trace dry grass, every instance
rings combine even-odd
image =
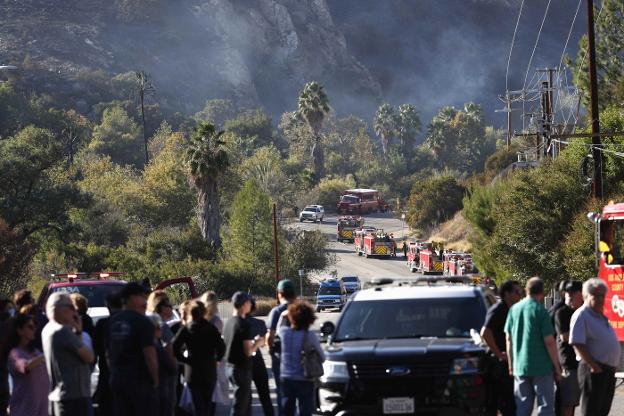
[[[452,219],[441,224],[433,230],[427,241],[441,241],[445,243],[445,248],[453,249],[457,251],[470,251],[471,247],[468,238],[472,230],[471,226],[463,217],[459,211]]]
[[[278,301],[274,298],[264,297],[256,297],[256,309],[253,316],[267,316],[272,308],[278,305]]]

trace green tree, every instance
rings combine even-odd
[[[193,116],[194,119],[198,121],[205,121],[215,125],[216,128],[224,128],[225,121],[233,119],[236,117],[236,109],[231,100],[223,99],[214,99],[210,100],[207,100],[204,108]]]
[[[287,178],[282,169],[282,161],[279,151],[273,146],[266,146],[258,149],[250,158],[244,159],[240,166],[241,175],[244,180],[254,180],[271,199],[281,205],[287,197],[285,192]]]
[[[221,221],[219,180],[225,173],[229,165],[229,160],[224,141],[220,138],[223,132],[217,132],[212,124],[201,122],[196,128],[191,138],[186,151],[186,158],[191,179],[197,190],[197,200],[198,208],[197,212],[198,222],[203,238],[211,244],[216,251],[221,245],[220,231]]]
[[[273,262],[272,211],[269,197],[254,180],[248,180],[236,195],[233,201],[227,226],[223,228],[224,252],[228,263],[233,269],[250,277],[249,288],[266,279],[270,279]]]
[[[383,154],[386,154],[392,139],[396,133],[398,120],[395,110],[390,104],[384,102],[378,109],[375,115],[373,127],[375,132],[380,138]]]
[[[396,133],[400,141],[400,145],[404,155],[408,160],[412,156],[414,149],[416,137],[421,131],[422,127],[422,123],[414,105],[410,104],[403,104],[399,106],[397,126]]]
[[[128,115],[128,113],[119,107],[113,107],[104,110],[102,122],[94,128],[92,140],[88,147],[92,151],[97,154],[110,156],[114,162],[123,165],[127,165],[142,166],[142,141],[139,127]]]
[[[458,211],[462,209],[462,200],[466,190],[450,173],[443,173],[437,175],[416,181],[413,186],[408,202],[407,209],[408,207],[407,222],[411,228],[423,231],[429,230],[440,223],[449,219]]]
[[[314,171],[317,182],[322,178],[324,165],[324,150],[322,146],[321,129],[325,118],[330,110],[328,98],[324,90],[322,85],[314,81],[306,83],[299,95],[298,104],[298,115],[306,122],[313,134],[313,142],[311,152],[314,165]]]
[[[273,144],[275,135],[271,117],[266,114],[262,109],[256,109],[252,110],[247,110],[242,112],[235,117],[224,122],[224,130],[239,137],[244,155],[251,154],[256,148]]]

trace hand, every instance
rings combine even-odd
[[[554,378],[557,383],[560,382],[561,378],[561,376],[562,372],[560,367],[556,367],[554,371]]]
[[[508,369],[509,375],[513,377],[513,368],[510,366]]]
[[[506,352],[501,352],[499,356],[497,358],[502,362],[507,362],[508,360],[508,358]]]
[[[603,371],[602,367],[598,364],[594,363],[595,364],[590,365],[590,369],[591,373],[598,374],[603,372]]]
[[[263,347],[265,344],[265,339],[259,335],[256,335],[254,338],[254,345],[255,345],[259,348]]]
[[[83,327],[82,323],[82,319],[80,315],[79,314],[75,314],[72,321],[72,326],[74,330],[77,334],[80,334],[82,331]]]

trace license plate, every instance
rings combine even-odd
[[[393,398],[383,398],[383,414],[399,414],[414,413],[415,409],[414,402],[414,398],[408,397],[397,397]]]

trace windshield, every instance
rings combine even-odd
[[[362,301],[354,302],[345,310],[337,328],[334,340],[339,341],[362,339],[437,337],[470,337],[470,329],[479,330],[484,323],[486,309],[478,297],[463,297],[461,298],[426,299],[404,299],[388,301]]]
[[[357,282],[358,278],[355,276],[344,276],[346,277],[342,277],[343,282]]]
[[[600,223],[600,240],[605,242],[609,247],[609,253],[614,258],[609,264],[624,264],[624,220],[606,220],[602,219]]]
[[[359,198],[356,197],[351,195],[343,195],[341,198],[341,202],[351,203],[355,203],[359,202]]]
[[[120,290],[123,286],[119,284],[101,284],[97,285],[85,285],[63,286],[52,288],[50,289],[49,294],[60,292],[70,294],[75,293],[79,293],[87,298],[89,307],[106,307],[106,298],[109,294]]]
[[[317,212],[317,208],[313,207],[306,207],[304,210],[304,211],[309,212]]]
[[[336,286],[321,286],[319,289],[318,295],[339,295],[341,294],[340,289],[340,287]]]

